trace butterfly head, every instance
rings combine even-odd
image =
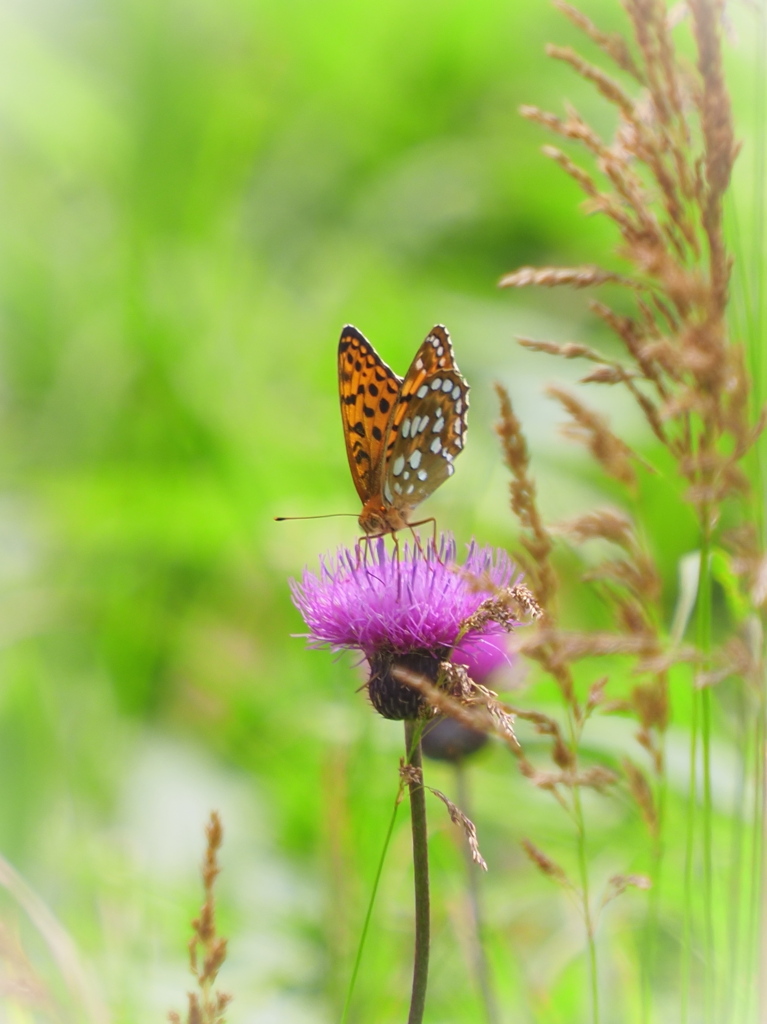
[[[366,535],[379,536],[405,529],[408,525],[407,519],[403,511],[384,503],[380,494],[372,497],[366,501],[359,517],[359,526]]]

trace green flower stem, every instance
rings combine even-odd
[[[689,759],[689,782],[687,798],[684,873],[684,908],[683,941],[681,956],[680,1016],[681,1024],[688,1024],[690,1017],[690,1003],[692,988],[693,937],[693,908],[695,904],[694,871],[694,859],[696,828],[697,772],[699,737],[699,700],[694,688],[694,674],[691,684],[693,688],[691,712]]]
[[[415,906],[415,947],[412,990],[408,1024],[422,1024],[428,976],[430,937],[430,907],[425,793],[421,777],[421,781],[409,780],[413,850]],[[405,720],[405,736],[408,765],[422,772],[422,763],[420,737],[421,723],[411,720]]]
[[[753,825],[750,855],[750,894],[747,933],[750,955],[751,970],[746,977],[756,977],[757,985],[750,984],[746,985],[746,1011],[750,1011],[754,998],[758,1007],[765,1006],[765,972],[760,969],[766,958],[767,938],[760,909],[763,904],[765,895],[764,888],[767,877],[767,863],[764,831],[767,784],[764,752],[767,739],[765,699],[763,686],[758,693],[757,716],[754,741],[754,791],[752,817]],[[752,1019],[746,1015],[743,1019]]]
[[[713,1021],[715,1016],[717,963],[714,934],[713,912],[714,898],[714,881],[712,860],[713,848],[713,807],[711,783],[711,689],[706,686],[696,695],[700,701],[701,716],[702,792],[703,801],[702,814],[704,946],[706,960],[704,981],[705,1003],[704,1021]],[[712,642],[712,600],[710,514],[705,507],[702,536],[697,608],[697,642],[704,659],[704,667],[708,669]]]
[[[600,1024],[600,1009],[598,967],[595,936],[595,923],[592,916],[590,902],[590,892],[585,823],[579,787],[576,780],[572,787],[572,814],[576,829],[578,864],[581,887],[582,908],[587,936],[589,981],[591,998],[591,1024]],[[572,706],[569,708],[568,723],[571,747],[576,760],[581,736],[582,726],[576,720]]]
[[[483,940],[483,926],[478,879],[480,874],[477,864],[474,863],[468,843],[462,842],[467,874],[469,900],[473,926],[471,940],[474,968],[488,1024],[499,1024],[500,1017],[489,965]],[[469,818],[474,818],[471,810],[467,774],[463,760],[455,762],[456,793],[458,805]]]
[[[592,1017],[592,1024],[599,1024],[600,1017],[599,985],[594,922],[591,915],[589,878],[584,819],[579,788],[576,783],[573,787],[573,809],[577,832],[577,844],[578,860],[583,906],[584,920],[587,932],[589,976],[591,995]]]
[[[346,1024],[367,937],[369,930],[376,897],[379,887],[387,854],[391,842],[402,792],[400,785],[394,804],[377,869],[356,954],[352,972],[341,1017],[340,1024]]]

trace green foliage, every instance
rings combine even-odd
[[[615,242],[609,227],[578,212],[578,190],[540,156],[541,132],[515,113],[525,101],[557,109],[566,95],[600,126],[605,109],[566,69],[543,59],[546,41],[573,42],[575,30],[549,6],[487,0],[371,4],[120,0],[112,4],[9,6],[0,15],[0,600],[0,766],[5,783],[0,813],[0,848],[65,926],[92,978],[83,990],[57,956],[52,933],[10,891],[0,914],[25,951],[16,968],[32,971],[59,1008],[43,1003],[40,1020],[98,1021],[100,1000],[120,1023],[159,1019],[187,988],[184,942],[196,903],[203,825],[214,806],[224,821],[219,928],[231,938],[220,985],[234,996],[232,1022],[263,1010],[284,1021],[337,1020],[397,780],[400,728],[371,718],[354,664],[305,651],[285,580],[322,552],[356,536],[351,519],[275,524],[272,516],[358,511],[344,453],[336,396],[335,349],[341,325],[354,322],[400,373],[433,323],[446,322],[472,392],[470,441],[453,480],[429,503],[442,528],[510,546],[515,535],[495,435],[494,379],[509,385],[531,441],[543,506],[555,520],[615,497],[578,450],[563,447],[543,387],[555,368],[513,344],[516,334],[568,339],[600,332],[579,295],[498,293],[497,278],[518,264],[588,262]],[[576,873],[570,824],[497,747],[480,756],[472,782],[481,849],[492,869],[483,884],[488,947],[500,998],[521,1023],[585,1020],[578,910],[531,867],[518,846],[529,835]],[[384,875],[355,998],[359,1020],[403,1020],[409,979],[409,851],[401,815]],[[431,1020],[483,1020],[461,936],[466,918],[459,847],[441,805],[431,804],[435,912]],[[669,514],[682,485],[670,475],[638,483],[648,537],[664,578],[663,615],[672,621],[681,558],[696,549],[695,523]],[[622,989],[636,980],[635,928],[646,896],[632,891],[610,905],[598,935],[608,1020],[630,1020]],[[585,810],[598,885],[619,871],[651,872],[638,851],[643,825],[631,801],[586,801]],[[583,748],[619,762],[634,740],[620,713],[589,722]],[[580,565],[563,560],[567,625],[604,628],[603,606],[579,590]],[[714,600],[738,619],[743,606],[731,565],[713,553]],[[740,739],[735,711],[717,731],[724,787],[744,786],[731,757]],[[608,394],[605,407],[640,449],[662,459],[624,404]],[[676,720],[669,744],[682,764],[690,709],[674,683]],[[606,27],[622,24],[619,5],[595,0],[588,13]],[[539,682],[528,697],[556,715],[553,684]],[[684,766],[670,780],[674,808],[684,806]],[[681,865],[673,860],[663,883],[681,898]],[[450,771],[434,765],[433,784],[451,793]],[[519,735],[535,756],[545,748],[523,724]],[[732,827],[726,798],[713,827]],[[21,1000],[19,1020],[38,1020]]]

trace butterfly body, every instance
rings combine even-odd
[[[382,361],[365,337],[351,325],[342,330],[338,353],[339,385],[342,418],[348,459],[355,486],[363,505],[358,524],[366,535],[393,533],[408,526],[410,513],[454,472],[454,458],[461,452],[465,438],[469,388],[455,362],[447,329],[437,324],[422,343],[404,379],[398,376]]]

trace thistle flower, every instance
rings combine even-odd
[[[483,684],[492,676],[503,668],[511,666],[513,657],[508,650],[509,645],[504,632],[495,634],[475,636],[470,634],[455,647],[450,660],[459,665],[463,665],[474,682]]]
[[[504,630],[492,621],[464,632],[466,623],[486,600],[510,585],[514,568],[505,552],[470,543],[464,565],[457,564],[454,538],[444,534],[437,545],[402,545],[401,555],[388,553],[383,538],[369,542],[364,549],[339,549],[335,556],[322,558],[318,575],[305,569],[301,582],[291,581],[292,597],[310,631],[305,635],[312,646],[328,646],[333,650],[360,650],[370,666],[368,689],[371,702],[383,717],[394,719],[418,718],[424,706],[423,696],[394,677],[393,668],[404,667],[437,682],[441,662],[447,659],[460,639],[462,652],[476,651]]]

